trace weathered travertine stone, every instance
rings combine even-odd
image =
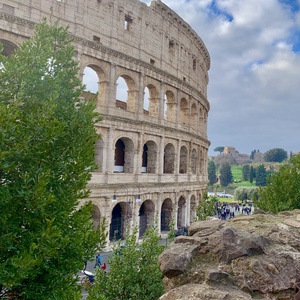
[[[165,275],[164,280],[166,293],[161,299],[171,299],[245,299],[294,300],[296,279],[300,277],[300,231],[297,225],[299,220],[300,210],[288,211],[277,215],[269,214],[254,214],[250,216],[240,216],[227,221],[213,220],[193,223],[189,231],[189,236],[185,238],[176,238],[160,256],[161,269]],[[199,237],[202,230],[203,236]]]

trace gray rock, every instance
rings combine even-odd
[[[272,214],[258,213],[248,216],[239,216],[228,221],[212,220],[196,222],[189,227],[189,237],[178,237],[164,250],[159,259],[161,269],[164,275],[164,281],[166,294],[161,297],[162,300],[174,299],[220,299],[233,300],[244,299],[295,300],[296,288],[300,284],[296,282],[296,278],[300,278],[300,210],[294,210],[276,215]]]

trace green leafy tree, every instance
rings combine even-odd
[[[199,205],[196,208],[196,214],[197,220],[198,220],[202,221],[207,219],[207,217],[211,216],[215,216],[216,214],[215,203],[219,200],[215,197],[214,197],[210,199],[209,198],[207,194],[208,193],[205,193],[203,199],[203,201],[200,201]]]
[[[233,176],[231,170],[231,166],[227,163],[223,163],[221,166],[219,171],[220,175],[220,177],[219,175],[221,185],[224,187],[228,186],[232,181],[233,180]]]
[[[208,163],[208,176],[209,184],[212,185],[217,182],[216,170],[216,166],[214,162],[215,161],[209,160]]]
[[[287,159],[287,151],[283,150],[285,149],[277,148],[273,148],[264,153],[264,160],[267,162],[279,162],[279,163]]]
[[[234,191],[234,199],[237,200],[243,201],[246,200],[252,200],[254,196],[256,198],[257,198],[258,192],[258,187],[252,187],[238,186]]]
[[[249,182],[252,183],[253,183],[254,180],[256,175],[256,169],[252,166],[250,166],[250,167]]]
[[[88,197],[86,186],[91,177],[90,171],[95,168],[94,153],[94,144],[98,137],[95,130],[95,124],[98,120],[92,102],[79,102],[83,87],[77,76],[79,68],[73,58],[74,50],[66,28],[60,27],[57,23],[49,26],[45,21],[35,27],[35,34],[20,46],[11,57],[0,56],[2,64],[0,75],[0,208],[0,294],[6,299],[37,299],[41,300],[58,299],[80,299],[81,293],[74,276],[83,265],[83,261],[92,257],[96,251],[99,231],[94,231],[91,217],[92,205],[88,204],[78,209],[79,199]]]
[[[267,183],[267,173],[265,168],[264,165],[259,165],[256,169],[256,186],[265,186]]]
[[[267,182],[267,186],[263,187],[259,187],[258,198],[254,203],[254,205],[265,211],[269,211],[275,213],[287,210],[300,209],[300,191],[299,187],[300,177],[300,156],[292,157],[290,162],[281,167],[279,171],[268,178]]]
[[[120,252],[121,247],[120,242],[114,250],[114,254],[109,262],[110,268],[109,272],[106,274],[100,269],[97,271],[95,284],[89,290],[88,300],[114,299],[151,300],[157,299],[164,293],[163,284],[163,276],[160,270],[158,259],[164,248],[158,244],[160,238],[156,227],[146,229],[142,242],[139,246],[136,241],[136,236],[139,230],[135,228],[132,234],[126,239],[126,243]]]
[[[221,146],[219,146],[215,148],[214,151],[216,152],[220,152],[220,154],[223,152],[225,147]]]
[[[243,165],[242,170],[242,177],[243,181],[248,181],[250,176],[250,166],[248,165]]]
[[[171,242],[175,239],[176,235],[175,224],[174,216],[172,213],[171,219],[169,225],[169,229],[170,229],[168,233],[168,241]]]

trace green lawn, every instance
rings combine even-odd
[[[231,170],[233,177],[234,180],[238,182],[238,181],[242,181],[243,178],[242,173],[242,166],[237,166],[233,165],[235,166],[231,166]]]

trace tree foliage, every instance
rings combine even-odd
[[[256,176],[255,174],[256,182],[256,186],[265,186],[267,183],[267,173],[265,168],[264,165],[259,165],[256,169]]]
[[[223,152],[225,147],[223,146],[219,146],[215,148],[214,149],[215,152],[220,152],[220,154]]]
[[[73,58],[74,50],[66,28],[62,28],[58,24],[50,25],[44,22],[36,26],[34,36],[22,44],[10,58],[1,55],[2,67],[0,73],[0,196],[0,290],[1,296],[16,299],[78,299],[82,296],[74,277],[84,260],[92,257],[96,251],[98,231],[94,231],[91,216],[92,204],[84,205],[78,210],[79,199],[88,197],[86,186],[90,178],[90,171],[95,168],[94,155],[94,144],[98,137],[95,130],[95,124],[98,120],[93,103],[81,103],[80,98],[83,88],[77,76],[79,68]]]
[[[243,165],[242,170],[242,177],[243,181],[248,181],[250,176],[250,165]]]
[[[234,199],[237,200],[243,201],[246,200],[252,200],[255,198],[257,198],[258,192],[258,188],[256,187],[248,187],[238,186],[234,191]]]
[[[207,193],[205,193],[203,199],[203,201],[200,201],[199,205],[196,208],[196,214],[197,220],[203,221],[207,219],[207,217],[216,215],[216,210],[214,204],[214,203],[218,201],[218,199],[214,197],[211,199],[209,199]]]
[[[219,171],[220,175],[220,177],[219,175],[221,185],[224,187],[228,186],[232,181],[233,180],[233,176],[231,171],[231,167],[227,162],[222,164]]]
[[[264,160],[267,162],[281,162],[287,159],[287,151],[283,150],[285,149],[278,148],[274,148],[269,150],[264,153]]]
[[[124,299],[141,300],[157,300],[163,293],[163,277],[159,266],[158,257],[165,247],[158,244],[160,238],[156,227],[146,229],[142,242],[139,246],[136,241],[137,227],[133,232],[126,240],[126,244],[121,248],[120,242],[114,250],[114,254],[109,262],[110,266],[110,271],[106,274],[100,269],[97,271],[95,284],[89,290],[88,300]]]
[[[252,183],[255,178],[256,174],[256,169],[252,166],[250,166],[250,167],[249,182]]]
[[[278,172],[273,174],[270,178],[268,178],[267,186],[259,188],[259,194],[258,200],[254,202],[256,206],[265,211],[269,211],[275,213],[287,210],[300,209],[300,191],[299,187],[300,177],[300,156],[298,156],[291,158],[291,162],[286,164],[282,166]]]
[[[209,184],[212,185],[217,182],[216,169],[216,167],[214,161],[210,160],[208,162],[208,176]]]

